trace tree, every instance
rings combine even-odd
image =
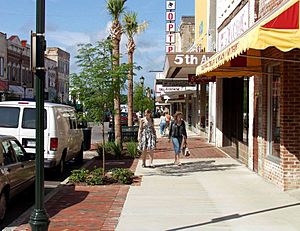
[[[122,86],[124,86],[129,68],[127,64],[122,64],[112,71],[111,64],[110,42],[105,40],[95,43],[97,44],[83,44],[79,45],[78,54],[76,57],[78,66],[81,68],[79,73],[70,75],[70,83],[71,95],[77,99],[84,107],[84,115],[87,120],[97,122],[102,121],[104,114],[104,108],[111,109],[113,108],[114,91]],[[113,81],[113,78],[117,78],[119,81]]]
[[[127,64],[123,64],[112,70],[111,65],[111,45],[110,41],[105,40],[95,43],[97,44],[83,44],[79,45],[78,54],[76,57],[78,66],[80,67],[79,73],[70,75],[70,92],[74,100],[74,104],[76,105],[76,101],[83,105],[83,111],[78,115],[88,121],[98,122],[101,121],[104,129],[104,121],[106,109],[112,109],[113,107],[114,91],[125,85],[127,75],[129,68]],[[105,168],[105,154],[103,151],[103,165]],[[113,78],[117,79],[119,81],[113,81]]]
[[[112,70],[116,70],[120,64],[120,43],[122,32],[122,27],[120,22],[119,19],[122,13],[124,12],[125,8],[124,3],[125,5],[126,0],[107,0],[107,9],[109,13],[112,18],[112,25],[110,30],[110,34],[112,43]],[[116,85],[116,88],[114,92],[114,114],[115,112],[114,120],[115,128],[114,126],[115,132],[115,141],[117,144],[121,144],[121,140],[120,107],[120,85],[118,88]],[[119,76],[113,75],[113,81],[115,82],[119,82],[118,77]]]
[[[146,110],[146,109],[153,110],[154,110],[154,101],[151,97],[147,97],[145,94],[145,90],[143,88],[140,83],[135,83],[134,90],[133,100],[134,104],[134,110],[136,111],[140,111],[142,112]]]
[[[132,126],[133,125],[133,55],[136,47],[134,39],[134,36],[138,33],[144,31],[147,26],[147,23],[145,22],[141,24],[138,24],[137,19],[137,14],[134,12],[126,12],[123,18],[125,35],[126,33],[128,40],[127,45],[128,59],[128,63],[132,68],[130,68],[128,75],[128,126]]]

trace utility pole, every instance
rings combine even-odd
[[[36,58],[32,64],[33,70],[35,72],[36,108],[36,166],[35,195],[35,202],[34,209],[30,217],[29,223],[33,231],[44,231],[48,230],[49,222],[49,217],[44,207],[44,86],[45,78],[44,57],[44,53],[46,49],[46,44],[44,35],[45,33],[45,0],[36,0],[36,45],[35,55],[34,52],[32,53]]]

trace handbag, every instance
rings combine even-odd
[[[190,153],[189,149],[186,144],[182,147],[182,154],[185,156],[190,156]]]

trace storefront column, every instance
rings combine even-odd
[[[215,122],[216,114],[216,84],[215,82],[211,82],[210,84],[209,82],[209,107],[208,130],[208,141],[214,143],[215,143],[215,134],[216,120]]]
[[[205,129],[206,125],[206,84],[201,84],[200,87],[200,129]]]
[[[200,85],[198,84],[196,84],[196,104],[195,106],[196,112],[195,116],[196,115],[195,125],[196,129],[200,129],[201,128],[196,125],[200,124]]]
[[[223,145],[223,79],[217,79],[216,82],[216,146],[218,147],[222,147]]]
[[[254,92],[254,77],[250,77],[249,80],[249,111],[248,122],[249,126],[248,131],[248,165],[249,169],[254,170],[254,154],[253,156],[254,148],[254,144],[253,146],[254,138],[253,136],[254,132],[254,122],[253,124],[254,118],[254,101],[255,97]]]
[[[189,122],[189,95],[187,95],[189,94],[185,95],[185,120],[188,124]]]

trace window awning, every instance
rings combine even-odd
[[[262,58],[260,55],[260,51],[270,47],[275,47],[281,51],[286,52],[296,48],[300,48],[299,12],[299,0],[290,0],[283,5],[260,20],[255,24],[238,39],[233,42],[221,51],[212,56],[209,60],[197,67],[196,71],[196,75],[213,76],[245,76],[249,74],[261,73],[260,62]]]

